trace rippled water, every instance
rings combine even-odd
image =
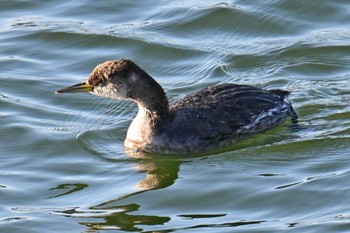
[[[126,232],[349,232],[350,226],[350,100],[350,4],[348,0],[316,1],[269,0],[265,1],[145,1],[36,1],[14,0],[1,2],[0,52],[0,232]],[[298,113],[304,130],[292,133],[285,125],[242,142],[228,152],[197,158],[162,158],[134,159],[125,154],[122,144],[127,129],[136,112],[136,106],[127,102],[109,100],[86,94],[56,96],[55,90],[86,78],[95,65],[108,59],[129,58],[145,69],[163,85],[172,101],[190,92],[219,83],[234,82],[268,88],[283,88],[293,92],[290,98]]]

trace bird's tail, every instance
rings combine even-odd
[[[298,115],[292,106],[289,100],[288,99],[288,95],[291,93],[288,91],[276,89],[272,89],[274,90],[268,90],[274,94],[279,96],[282,100],[288,104],[289,116],[290,114],[292,124],[297,125],[298,125]]]
[[[292,124],[293,124],[297,125],[298,123],[298,117],[299,119],[298,115],[290,103],[289,105],[289,116],[290,114]]]

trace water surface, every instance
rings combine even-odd
[[[350,228],[349,200],[350,196],[350,70],[350,3],[344,0],[326,1],[309,0],[305,1],[278,0],[258,1],[146,1],[29,1],[14,0],[0,2],[1,13],[0,40],[0,232],[247,232],[348,232]],[[210,85],[233,82],[267,88],[280,88],[292,91],[290,98],[299,115],[304,130],[293,132],[285,125],[242,142],[226,152],[200,157],[183,158],[155,157],[140,159],[131,158],[124,152],[122,145],[127,129],[136,112],[136,106],[129,102],[115,101],[86,94],[64,95],[56,96],[53,91],[85,79],[96,65],[106,60],[129,57],[161,83],[171,101]]]

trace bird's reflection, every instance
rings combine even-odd
[[[114,198],[90,207],[86,209],[79,207],[72,208],[64,211],[55,211],[56,214],[62,215],[67,217],[76,219],[77,223],[85,227],[85,232],[93,233],[108,230],[134,232],[164,232],[183,231],[203,229],[230,228],[248,225],[254,225],[267,222],[263,220],[255,220],[223,221],[220,219],[226,217],[228,213],[201,213],[177,214],[176,217],[187,220],[193,220],[194,225],[180,226],[173,228],[164,228],[166,224],[172,220],[169,216],[147,215],[142,213],[142,205],[136,201],[139,198],[130,198],[149,191],[166,188],[174,184],[177,178],[181,164],[186,161],[182,159],[166,158],[155,157],[134,161],[134,169],[138,172],[146,174],[145,178],[136,183],[137,190],[128,194]],[[52,196],[52,198],[70,194],[86,187],[86,186],[79,184],[72,185],[62,184],[51,190],[63,189],[65,194]],[[219,222],[209,223],[202,223],[198,224],[198,219],[207,219],[217,218]],[[155,231],[146,228],[153,229],[157,227],[162,228]],[[186,159],[187,162],[192,159]]]
[[[172,185],[177,180],[181,161],[172,159],[149,159],[145,160],[142,160],[135,164],[135,169],[139,172],[146,173],[146,177],[142,180],[138,182],[136,186],[139,190],[133,193],[128,194],[92,207],[89,209],[96,211],[106,210],[106,212],[112,210],[119,210],[107,216],[99,217],[103,221],[93,222],[94,221],[86,222],[81,222],[81,224],[89,227],[89,231],[103,229],[118,229],[128,231],[140,231],[142,225],[161,225],[169,221],[170,217],[147,215],[136,215],[131,212],[137,211],[140,206],[135,203],[124,205],[117,205],[120,201],[132,196],[151,190],[166,188]]]
[[[171,186],[177,179],[180,166],[182,162],[180,159],[148,158],[149,159],[135,160],[135,170],[142,173],[146,173],[146,177],[138,182],[136,185],[137,191],[116,198],[90,207],[88,211],[83,211],[78,208],[71,209],[58,213],[64,216],[82,219],[79,223],[87,227],[86,232],[97,232],[103,229],[111,229],[129,231],[142,231],[142,225],[162,225],[170,220],[170,218],[166,216],[143,215],[133,214],[133,212],[138,211],[141,206],[137,203],[129,203],[125,204],[125,200],[130,197],[152,190],[161,189]]]
[[[178,174],[180,166],[180,161],[172,160],[157,160],[157,161],[138,163],[136,166],[136,170],[140,172],[146,172],[146,177],[137,184],[137,188],[141,190],[151,190],[164,188],[172,185],[178,177]]]
[[[118,206],[112,207],[119,210],[118,212],[111,213],[106,216],[94,216],[88,221],[83,221],[79,223],[88,227],[87,232],[92,232],[104,229],[110,230],[115,229],[126,231],[142,231],[142,225],[162,225],[170,220],[170,217],[165,217],[149,215],[134,215],[129,213],[138,210],[140,206],[136,204],[127,204],[129,205]],[[98,221],[95,220],[98,219]]]

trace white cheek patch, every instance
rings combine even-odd
[[[93,94],[104,97],[119,99],[121,98],[125,98],[125,93],[126,92],[122,91],[121,92],[114,87],[112,83],[110,83],[105,86],[99,85],[94,88],[93,93]]]

